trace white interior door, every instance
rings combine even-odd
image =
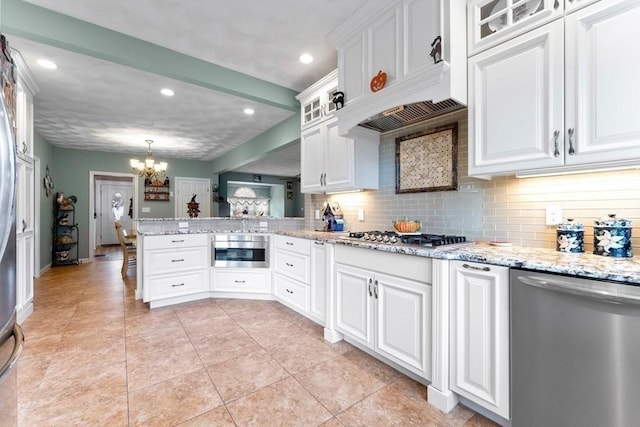
[[[97,245],[103,245],[118,244],[118,240],[115,231],[114,222],[117,220],[121,221],[124,230],[132,230],[132,221],[128,214],[130,205],[134,190],[132,182],[112,181],[102,180],[98,182],[98,194],[96,211],[97,215],[98,227]]]
[[[210,195],[210,188],[211,184],[210,179],[175,177],[175,218],[188,218],[187,205],[191,200],[195,194],[197,203],[199,203],[199,212],[198,217],[210,217],[210,208],[211,204]]]

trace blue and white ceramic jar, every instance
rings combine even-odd
[[[571,219],[567,219],[565,223],[558,224],[557,229],[557,236],[556,245],[557,251],[571,253],[580,253],[584,252],[584,225]]]
[[[618,219],[615,214],[611,214],[606,218],[594,221],[594,254],[598,255],[614,257],[632,257],[631,238],[632,226],[631,221],[623,219]]]

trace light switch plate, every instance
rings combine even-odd
[[[316,209],[314,212],[314,215],[315,219],[320,219],[320,210]]]
[[[143,207],[142,206],[141,211],[144,213],[150,213],[150,207]]]
[[[179,222],[178,224],[178,228],[189,228],[189,223],[187,222]]]
[[[364,221],[365,213],[364,209],[358,209],[358,221]]]

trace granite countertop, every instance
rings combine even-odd
[[[613,258],[587,253],[580,254],[564,253],[549,249],[512,246],[507,247],[491,245],[485,242],[455,244],[432,248],[417,247],[411,245],[374,243],[361,240],[348,238],[346,233],[340,233],[309,231],[280,231],[274,233],[290,236],[341,244],[354,247],[364,248],[388,252],[443,259],[478,262],[516,268],[520,268],[544,272],[565,274],[589,278],[617,281],[640,285],[640,257],[626,258]]]

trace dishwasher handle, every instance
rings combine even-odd
[[[605,289],[582,286],[569,278],[562,279],[530,276],[522,276],[518,275],[517,280],[526,285],[558,292],[595,299],[612,303],[640,305],[640,295],[635,295],[631,293],[625,293],[620,287],[632,285],[626,285],[611,283],[610,286],[616,291],[614,292]],[[575,279],[579,281],[584,279]]]

